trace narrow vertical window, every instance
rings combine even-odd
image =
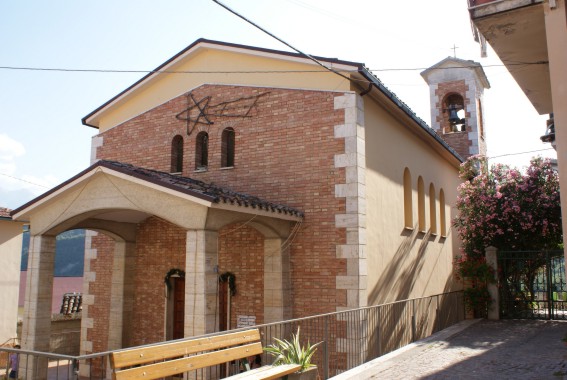
[[[408,168],[405,168],[404,173],[403,183],[404,191],[404,224],[406,228],[413,228],[413,216],[412,193],[412,187],[411,174]]]
[[[171,150],[171,162],[170,173],[181,173],[183,169],[183,139],[181,135],[177,135],[172,139]]]
[[[421,176],[418,179],[418,228],[421,233],[426,231],[425,208],[425,201],[424,182]]]
[[[480,137],[484,139],[484,124],[483,113],[483,108],[481,100],[479,98],[478,103],[478,121],[479,131]]]
[[[222,145],[221,152],[221,167],[234,167],[235,145],[235,133],[234,129],[229,127],[224,129],[222,133],[221,141]]]
[[[205,132],[200,132],[196,138],[196,157],[195,161],[196,165],[196,170],[206,170],[208,166],[208,134]]]
[[[430,225],[431,233],[433,234],[437,234],[437,221],[436,214],[437,216],[436,209],[436,201],[435,188],[433,184],[434,183],[431,183],[429,189],[430,214]]]
[[[440,232],[441,236],[446,237],[447,235],[446,225],[445,204],[445,198],[443,189],[441,189],[439,194],[440,212]]]

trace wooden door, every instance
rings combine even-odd
[[[173,330],[172,339],[179,339],[184,337],[184,320],[185,298],[185,279],[181,277],[173,277]]]

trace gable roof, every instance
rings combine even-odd
[[[214,204],[233,206],[235,211],[239,208],[251,208],[275,214],[282,214],[297,219],[303,218],[305,214],[297,209],[265,200],[255,196],[233,191],[229,189],[186,177],[139,167],[129,164],[106,160],[100,160],[75,176],[15,210],[11,211],[10,215],[16,215],[63,189],[75,181],[99,168],[104,168],[165,188],[198,198]]]
[[[98,126],[91,124],[91,119],[101,112],[115,103],[126,95],[132,92],[154,78],[161,73],[167,72],[173,65],[192,53],[201,48],[212,47],[248,51],[260,55],[280,56],[280,57],[294,60],[298,60],[313,63],[310,59],[301,54],[297,53],[238,44],[218,41],[201,38],[197,40],[159,66],[147,74],[130,86],[82,118],[82,124],[96,128]],[[341,60],[334,58],[328,58],[317,56],[312,56],[314,59],[335,65],[351,66],[354,71],[362,67],[362,63]]]
[[[490,89],[490,84],[481,64],[472,60],[466,60],[454,57],[449,56],[435,64],[427,69],[421,72],[420,74],[425,80],[433,71],[446,68],[468,68],[475,72],[477,78],[484,88]]]
[[[159,74],[165,72],[175,64],[199,49],[204,48],[231,49],[237,51],[244,51],[254,54],[304,62],[315,65],[311,59],[301,54],[297,53],[251,46],[204,39],[198,39],[190,45],[127,88],[81,119],[83,124],[91,127],[98,128],[93,122],[96,117],[133,92],[145,85]],[[418,117],[414,111],[390,90],[362,63],[318,56],[311,57],[336,69],[347,69],[362,76],[368,82],[368,86],[357,85],[361,90],[360,94],[364,95],[375,89],[395,107],[399,109],[417,125],[420,131],[431,137],[459,162],[463,162],[462,157],[441,138],[425,121]],[[460,60],[470,65],[471,61]],[[441,65],[447,59],[436,64]],[[483,73],[481,65],[477,64]]]

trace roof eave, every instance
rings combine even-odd
[[[402,101],[392,92],[376,77],[364,67],[360,67],[359,73],[372,83],[377,90],[388,99],[400,110],[413,121],[414,125],[419,126],[420,131],[425,133],[436,141],[439,145],[441,147],[453,157],[454,157],[459,164],[464,162],[463,158],[440,137],[433,129],[429,127],[425,121],[420,118]]]

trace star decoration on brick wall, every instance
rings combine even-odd
[[[233,100],[227,101],[212,105],[210,103],[212,96],[206,96],[197,101],[191,92],[187,95],[188,107],[176,115],[176,119],[186,121],[187,127],[187,134],[190,135],[197,125],[210,125],[214,124],[213,117],[242,118],[249,118],[253,116],[253,110],[257,105],[259,99],[270,93],[267,92],[248,97],[244,97]]]

